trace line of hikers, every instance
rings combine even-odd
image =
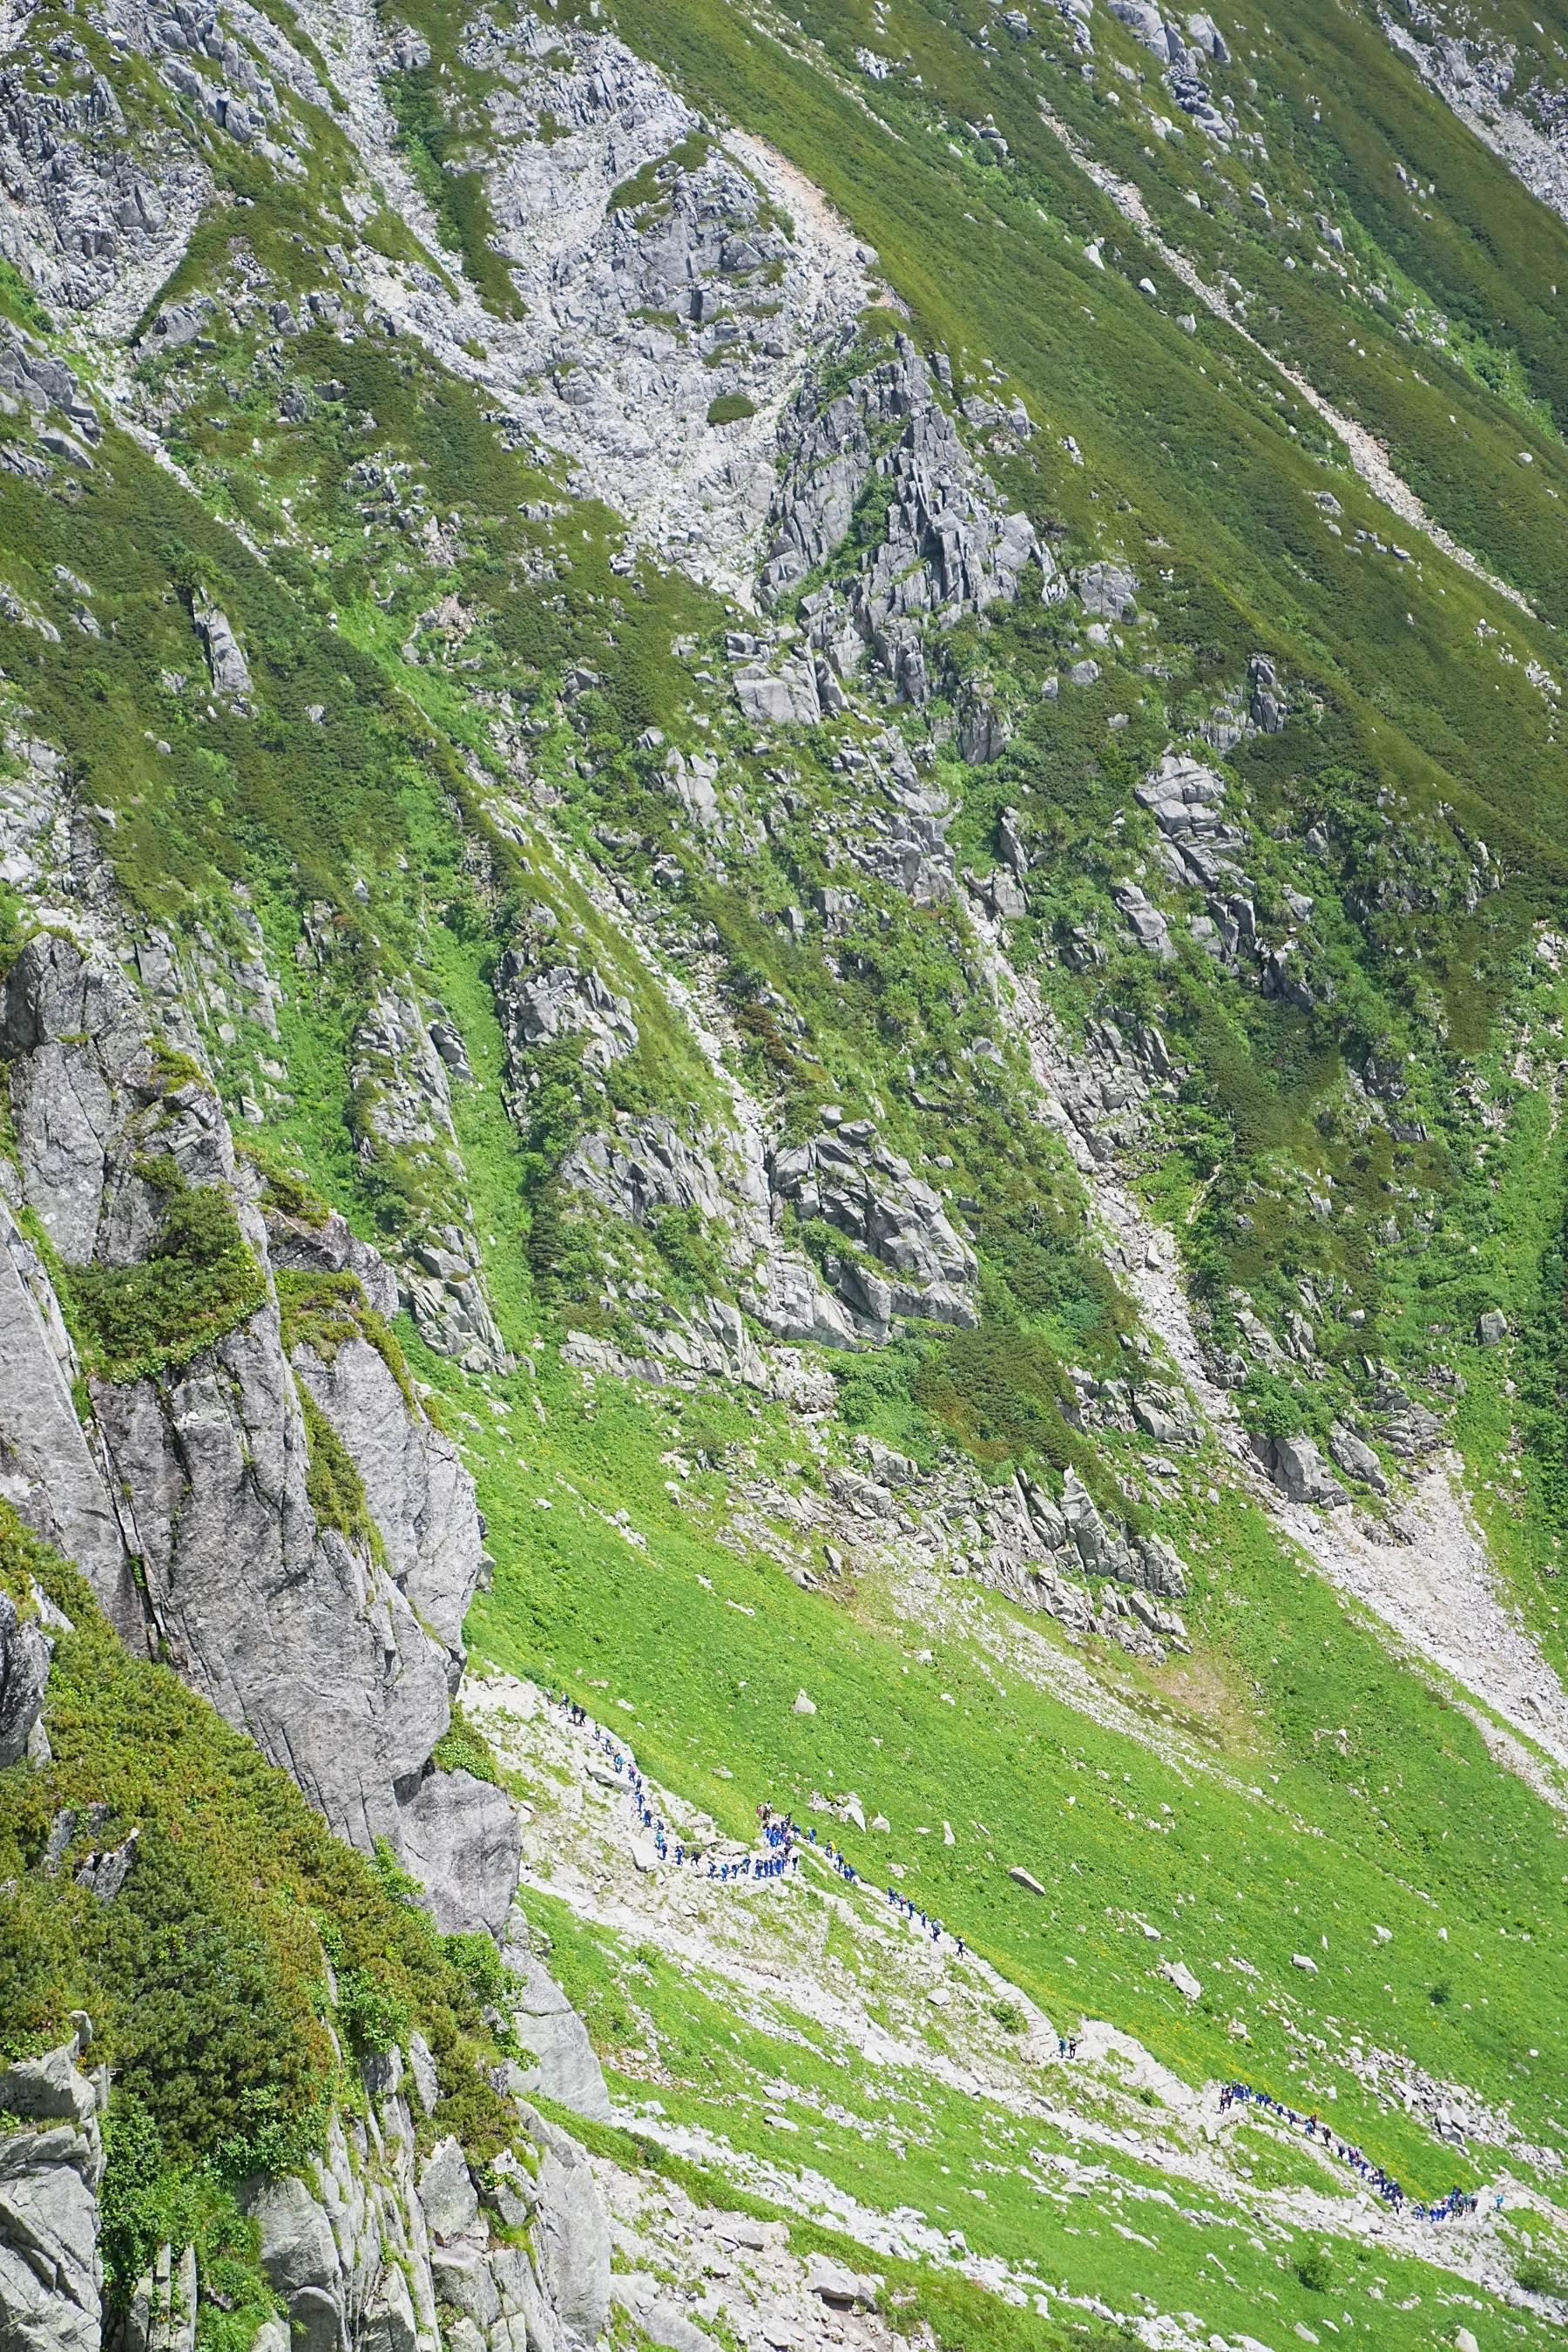
[[[1479,2197],[1454,2186],[1443,2199],[1431,2203],[1407,2199],[1397,2179],[1369,2161],[1360,2148],[1342,2141],[1315,2113],[1308,2116],[1238,2079],[1220,2086],[1220,2113],[1249,2103],[1302,2130],[1306,2137],[1321,2143],[1352,2168],[1397,2213],[1408,2212],[1415,2219],[1437,2221],[1479,2210]]]
[[[889,1885],[887,1890],[889,1904],[911,1922],[919,1921],[922,1933],[929,1931],[933,1944],[939,1944],[944,1932],[941,1921],[931,1917],[893,1886]],[[966,1950],[963,1939],[950,1933],[949,1940],[953,1943],[959,1956],[963,1956]]]
[[[546,1700],[562,1710],[571,1727],[585,1731],[602,1750],[633,1798],[639,1825],[648,1832],[659,1860],[699,1872],[706,1859],[706,1879],[717,1883],[773,1880],[785,1875],[793,1864],[799,1868],[794,1844],[798,1832],[791,1814],[777,1815],[765,1801],[758,1807],[759,1825],[767,1853],[721,1861],[683,1840],[675,1841],[672,1856],[670,1835],[663,1820],[647,1803],[642,1775],[609,1734],[564,1690],[559,1696],[546,1689]]]

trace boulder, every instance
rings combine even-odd
[[[1381,1381],[1373,1399],[1382,1435],[1392,1449],[1403,1456],[1415,1458],[1430,1451],[1441,1442],[1444,1426],[1440,1416],[1423,1406],[1386,1377]]]
[[[418,2197],[427,2229],[436,2243],[443,2246],[462,2238],[479,2218],[479,2200],[462,2148],[456,2137],[447,2136],[437,2143],[419,2170]]]
[[[805,2289],[833,2308],[846,2311],[858,2304],[875,2309],[877,2291],[874,2282],[851,2272],[845,2264],[824,2253],[815,2252],[808,2256],[804,2282]]]
[[[485,1931],[499,1935],[516,1889],[521,1856],[521,1823],[516,1805],[504,1790],[462,1769],[447,1771],[430,1767],[399,1810],[399,1846],[405,1862],[424,1885],[426,1905],[443,1933]]]
[[[857,1471],[830,1464],[824,1473],[826,1484],[836,1500],[858,1516],[874,1518],[895,1515],[898,1507],[889,1489]]]
[[[1179,1960],[1172,1959],[1161,1962],[1155,1973],[1170,1982],[1190,2000],[1199,2000],[1202,1993],[1202,1982]]]
[[[1127,566],[1101,560],[1084,566],[1071,573],[1072,583],[1085,610],[1108,621],[1119,621],[1136,616],[1135,596],[1137,583],[1134,575]],[[1134,16],[1153,19],[1157,37],[1160,21],[1156,10],[1144,5],[1142,0],[1112,0],[1114,12],[1131,24]]]
[[[1389,1491],[1389,1483],[1375,1451],[1344,1423],[1337,1421],[1331,1424],[1328,1442],[1331,1456],[1340,1469],[1385,1496]]]
[[[596,2122],[611,2120],[611,2107],[600,2063],[593,2049],[584,2021],[573,2009],[564,1992],[522,1940],[509,1939],[502,1947],[502,1958],[521,1982],[511,2000],[517,2039],[535,2056],[535,2066],[520,2068],[514,2088],[519,2096],[536,2090]]]
[[[84,2084],[89,2104],[89,2129],[79,2130],[68,2121],[40,2131],[26,2130],[0,2137],[0,2340],[10,2352],[99,2352],[101,2330],[97,2193],[101,2173],[101,2153],[89,2086]],[[64,2054],[74,2059],[74,2044]]]
[[[0,2072],[0,2111],[28,2121],[66,2123],[83,2135],[96,2130],[97,2096],[93,2084],[79,2071],[77,2063],[82,2044],[75,2038],[39,2057],[13,2062]]]
[[[238,710],[248,709],[252,688],[248,665],[226,615],[199,590],[193,600],[193,618],[206,648],[215,695]]]
[[[889,1269],[890,1278],[884,1286],[863,1265],[847,1258],[837,1261],[838,1288],[860,1312],[868,1328],[861,1336],[885,1339],[886,1323],[870,1310],[885,1307],[892,1314],[973,1328],[978,1319],[971,1294],[978,1275],[974,1253],[952,1226],[941,1194],[913,1172],[909,1162],[882,1147],[868,1123],[857,1121],[773,1153],[770,1171],[774,1196],[792,1204],[802,1220],[819,1216]]]
[[[1477,1344],[1485,1348],[1496,1348],[1508,1336],[1510,1326],[1504,1314],[1500,1309],[1493,1308],[1486,1311],[1479,1317],[1476,1328]]]
[[[612,2284],[615,2300],[634,2318],[641,2334],[663,2352],[715,2352],[715,2340],[691,2322],[668,2297],[658,2293],[657,2282],[648,2274],[625,2273],[614,2277]]]
[[[301,2179],[291,2175],[250,2184],[241,2201],[259,2232],[258,2260],[270,2286],[291,2306],[305,2290],[316,2290],[334,2298],[341,2296],[341,2262],[328,2213]]]
[[[1173,961],[1175,950],[1171,942],[1165,919],[1139,886],[1130,881],[1111,885],[1111,898],[1131,928],[1139,945],[1161,961]]]
[[[535,2239],[541,2276],[552,2306],[571,2345],[584,2352],[596,2344],[609,2316],[611,2250],[609,2222],[585,2152],[566,2136],[535,2118],[531,2126],[547,2151],[537,2179],[540,2196]]]
[[[1292,1502],[1322,1505],[1336,1505],[1349,1500],[1345,1491],[1330,1474],[1314,1442],[1303,1434],[1283,1439],[1255,1441],[1265,1468],[1275,1486]]]

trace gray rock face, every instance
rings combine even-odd
[[[354,1234],[343,1218],[333,1211],[319,1227],[268,1209],[266,1218],[270,1262],[276,1270],[353,1274],[360,1282],[369,1306],[386,1319],[395,1315],[398,1306],[397,1280],[380,1253]]]
[[[85,1438],[71,1442],[58,1392],[65,1370],[37,1297],[9,1251],[0,1270],[0,1356],[38,1369],[25,1403],[0,1404],[6,1476],[23,1485],[31,1522],[58,1535],[83,1528],[92,1539],[78,1555],[126,1633],[163,1645],[184,1677],[290,1773],[335,1829],[363,1846],[400,1833],[395,1783],[414,1781],[447,1722],[449,1657],[394,1579],[333,1531],[318,1531],[307,1493],[308,1442],[294,1378],[283,1357],[273,1306],[165,1378],[92,1387],[103,1480]],[[222,1185],[264,1266],[266,1225],[236,1180],[232,1139],[214,1091],[203,1077],[163,1078],[142,1000],[116,965],[56,935],[31,940],[7,975],[1,1024],[26,1196],[66,1258],[130,1265],[142,1258],[161,1219],[162,1200],[136,1171],[143,1154],[172,1156],[187,1184]],[[398,1398],[374,1444],[360,1426],[370,1375],[355,1358],[343,1379],[407,1584],[445,1615],[454,1642],[477,1562],[472,1500],[447,1452],[420,1443]],[[140,1592],[131,1590],[112,1538],[115,1523],[143,1564]]]
[[[188,2243],[176,2262],[171,2243],[159,2248],[153,2267],[137,2284],[124,2322],[123,2352],[194,2352],[198,2310],[198,2281],[195,2246]]]
[[[701,832],[723,838],[726,829],[715,786],[720,769],[716,756],[698,751],[688,753],[671,745],[665,756],[662,782],[664,792],[680,808],[686,818]]]
[[[0,327],[0,390],[40,418],[54,410],[63,414],[87,437],[96,442],[101,429],[96,412],[68,365],[35,347],[32,340],[7,323]],[[5,110],[13,77],[8,73],[0,78],[0,110]],[[53,101],[29,92],[31,105],[47,108]]]
[[[419,1617],[447,1646],[453,1686],[463,1660],[462,1625],[479,1580],[484,1541],[473,1484],[453,1441],[408,1408],[388,1365],[370,1341],[357,1338],[340,1343],[330,1364],[307,1342],[297,1343],[291,1360],[296,1379],[319,1402],[352,1455],[364,1483],[367,1504],[381,1533],[392,1578]]]
[[[1109,621],[1118,622],[1136,616],[1135,594],[1137,583],[1134,575],[1126,566],[1102,560],[1085,566],[1072,573],[1072,584],[1085,611]],[[1115,6],[1115,14],[1123,15],[1123,7]],[[1128,0],[1128,5],[1137,5],[1137,0]]]
[[[547,2150],[539,2178],[541,2230],[538,2237],[541,2273],[552,2305],[563,2326],[568,2344],[586,2348],[596,2344],[609,2314],[611,2242],[608,2221],[585,2153],[564,2134],[541,2121],[534,2126]]]
[[[1159,856],[1174,882],[1186,886],[1214,887],[1226,877],[1239,873],[1233,855],[1246,845],[1244,831],[1223,821],[1225,785],[1220,776],[1187,755],[1166,752],[1159,765],[1136,789],[1136,797],[1152,813],[1160,830]]]
[[[510,432],[570,453],[585,490],[607,498],[665,557],[731,589],[752,584],[757,537],[773,488],[776,418],[809,357],[858,314],[870,292],[852,233],[825,208],[791,204],[787,175],[762,143],[731,138],[700,160],[673,152],[706,127],[658,72],[612,35],[524,15],[514,27],[477,19],[465,53],[496,79],[489,107],[500,161],[488,191],[502,251],[528,312],[516,339]],[[752,412],[717,427],[706,422],[711,401],[740,391]],[[641,171],[650,183],[647,203],[610,205],[614,194]]]
[[[586,2157],[573,2140],[521,2104],[518,2117],[542,2157],[537,2181],[508,2153],[498,2159],[487,2200],[512,2228],[528,2228],[532,2243],[497,2245],[459,2142],[447,2135],[419,2158],[396,2053],[364,2070],[374,2113],[369,2124],[333,2114],[324,2158],[311,2159],[311,2178],[247,2183],[240,2200],[259,2228],[261,2267],[288,2308],[274,2346],[258,2336],[256,2351],[334,2352],[433,2352],[442,2342],[461,2352],[567,2352],[595,2340],[594,2323],[607,2314],[609,2243],[607,2225]]]
[[[75,2039],[38,2057],[13,2062],[0,2073],[0,2109],[26,2120],[68,2122],[79,2132],[90,2135],[96,2127],[97,2095],[93,2083],[79,2071],[76,2062],[80,2053],[80,2043]]]
[[[207,1089],[192,1087],[168,1097],[158,1079],[145,1022],[131,985],[109,961],[54,934],[42,934],[28,943],[7,976],[0,1021],[0,1052],[9,1059],[11,1105],[26,1197],[62,1257],[79,1264],[99,1255],[121,1264],[138,1254],[126,1229],[143,1220],[150,1239],[154,1212],[147,1192],[120,1162],[118,1148],[128,1126],[163,1109],[170,1116],[157,1141],[176,1159],[187,1181],[213,1181],[232,1171],[232,1150],[218,1107]]]
[[[54,1644],[36,1618],[22,1618],[9,1593],[0,1589],[0,1769],[16,1763],[27,1750],[29,1740],[40,1715],[47,1688]]]
[[[735,673],[735,691],[743,715],[756,724],[814,724],[822,715],[822,703],[815,666],[809,659],[785,657],[771,666],[754,662]]]
[[[1070,1467],[1066,1475],[1061,1504],[1061,1517],[1084,1571],[1092,1577],[1119,1576],[1126,1566],[1127,1549],[1124,1540],[1110,1534],[1089,1493]]]
[[[1110,896],[1125,919],[1140,946],[1162,961],[1173,961],[1175,951],[1171,942],[1165,918],[1137,884],[1129,881],[1112,884]]]
[[[613,1213],[639,1224],[659,1208],[697,1208],[706,1216],[722,1218],[729,1213],[723,1182],[711,1160],[688,1144],[667,1116],[652,1113],[623,1122],[615,1135],[592,1135],[574,1149],[561,1164],[560,1180],[572,1188],[587,1193]]]
[[[338,2251],[328,2215],[302,2179],[289,2176],[263,2184],[249,2200],[248,2210],[259,2231],[259,2257],[266,2277],[276,2292],[290,2303],[305,2288],[331,2288],[338,2279],[340,2269]]]
[[[375,2292],[365,2307],[360,2331],[360,2352],[416,2352],[418,2342],[417,2322],[408,2284],[401,2267],[389,2263]],[[259,2352],[258,2345],[253,2344],[252,2352]],[[287,2352],[286,2344],[279,2347],[279,2352]]]
[[[1386,1377],[1380,1382],[1373,1401],[1383,1436],[1394,1452],[1408,1458],[1415,1458],[1431,1451],[1441,1442],[1444,1425],[1440,1417],[1415,1401]]]
[[[534,969],[519,948],[508,948],[498,967],[494,985],[497,1008],[514,1066],[531,1050],[565,1036],[584,1035],[584,1066],[602,1072],[636,1047],[639,1036],[629,999],[616,994],[595,972],[562,961],[543,970]]]
[[[479,2201],[460,2145],[455,2137],[448,2137],[438,2142],[419,2171],[419,2200],[428,2231],[438,2244],[447,2245],[460,2238],[479,2218]]]
[[[103,2163],[94,2087],[77,2069],[78,2044],[72,2042],[37,2060],[20,2062],[0,2073],[0,2107],[50,2127],[0,2136],[0,2340],[9,2352],[98,2352],[101,2326],[98,2192]]]
[[[179,1672],[289,1771],[339,1833],[367,1848],[378,1834],[399,1837],[393,1784],[416,1774],[447,1723],[447,1661],[395,1582],[332,1530],[318,1531],[306,1492],[308,1445],[298,1397],[281,1350],[276,1310],[270,1307],[166,1381],[95,1387],[95,1409],[141,1551],[150,1617]]]
[[[849,851],[857,866],[897,888],[918,906],[944,905],[955,897],[955,860],[946,835],[954,804],[942,789],[921,777],[902,738],[891,728],[870,746],[868,771],[856,781],[876,780],[887,804],[883,809],[868,793],[861,797],[858,815],[864,831]],[[858,902],[847,895],[824,890],[816,895],[830,935],[854,912]]]
[[[782,1252],[768,1261],[766,1291],[760,1296],[746,1295],[760,1321],[776,1338],[787,1342],[840,1349],[858,1345],[857,1328],[843,1307],[822,1288],[811,1262],[803,1255]]]
[[[890,1279],[883,1283],[854,1261],[837,1261],[831,1276],[859,1335],[877,1340],[885,1339],[891,1317],[916,1317],[973,1328],[979,1318],[971,1296],[977,1271],[975,1255],[953,1230],[936,1190],[914,1174],[909,1163],[877,1142],[873,1129],[858,1121],[774,1153],[770,1175],[776,1196],[790,1202],[802,1220],[821,1217],[890,1270]]]
[[[1171,1546],[1156,1535],[1142,1540],[1137,1547],[1142,1570],[1140,1583],[1145,1591],[1159,1596],[1173,1599],[1184,1598],[1188,1588],[1185,1567]]]
[[[528,1948],[525,1930],[520,1925],[502,1945],[502,1958],[520,1983],[513,1996],[514,2020],[519,2037],[534,2054],[537,2066],[523,2071],[515,2087],[521,2095],[536,2090],[592,2119],[609,2120],[611,2110],[601,2066],[589,2041],[585,2027],[559,1986]]]
[[[650,2273],[623,2273],[612,2276],[612,2294],[616,2305],[633,2318],[644,2335],[663,2352],[709,2352],[713,2339],[689,2320],[671,2299],[658,2292],[658,2282]]]
[[[449,1069],[415,999],[390,990],[383,992],[354,1033],[349,1075],[363,1107],[360,1150],[367,1159],[387,1150],[434,1173],[447,1203],[401,1245],[397,1272],[399,1297],[409,1307],[425,1343],[476,1372],[505,1370],[509,1358],[487,1294],[480,1254],[468,1203],[466,1171],[452,1120]]]
[[[804,386],[780,425],[788,459],[770,517],[768,554],[760,577],[764,602],[784,597],[841,546],[872,467],[879,462],[893,485],[885,539],[847,589],[812,599],[811,641],[837,676],[851,675],[867,646],[906,698],[922,704],[931,693],[921,643],[924,622],[1015,599],[1027,565],[1037,564],[1047,602],[1067,593],[1026,515],[1005,513],[986,475],[964,446],[915,344],[900,335],[896,356],[868,371],[826,406],[814,382]]]
[[[405,1860],[425,1883],[427,1905],[443,1933],[485,1931],[499,1934],[517,1885],[522,1837],[516,1807],[505,1791],[461,1769],[448,1772],[431,1769],[401,1806],[400,1834]]]
[[[31,89],[25,70],[9,68],[0,75],[0,121],[7,152],[8,250],[26,261],[26,275],[46,298],[70,310],[96,310],[111,331],[126,332],[170,268],[211,191],[211,176],[182,137],[162,127],[132,142],[109,80],[95,75],[90,90],[56,93]]]

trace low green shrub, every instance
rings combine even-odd
[[[1334,2282],[1334,2266],[1331,2248],[1325,2244],[1306,2246],[1293,2260],[1292,2266],[1296,2276],[1302,2286],[1315,2293],[1328,2293]]]
[[[438,1768],[447,1771],[464,1769],[476,1779],[504,1787],[506,1776],[485,1735],[454,1704],[448,1728],[433,1750],[433,1759]]]
[[[172,1159],[144,1162],[140,1172],[163,1192],[165,1203],[161,1227],[144,1264],[125,1267],[81,1265],[68,1268],[66,1278],[87,1341],[91,1369],[112,1381],[124,1381],[180,1366],[247,1320],[268,1302],[262,1269],[242,1236],[229,1196],[218,1187],[186,1187]]]
[[[307,1492],[320,1528],[332,1528],[352,1544],[362,1546],[384,1565],[384,1549],[380,1532],[371,1514],[362,1475],[342,1437],[306,1386],[299,1389],[309,1448]]]

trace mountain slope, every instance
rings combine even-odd
[[[1568,1722],[1557,1574],[1564,1525],[1563,457],[1555,26],[1308,5],[1289,24],[1105,5],[445,9],[115,5],[7,19],[0,236],[0,935],[4,957],[0,1478],[18,1521],[84,1578],[134,1677],[174,1669],[239,1821],[256,1807],[235,1733],[299,1784],[342,1880],[433,1914],[427,1966],[468,1983],[475,2112],[405,2096],[415,2010],[349,2032],[331,1911],[305,1899],[288,1961],[336,2052],[295,2140],[214,2167],[162,2078],[54,1844],[75,1652],[45,1654],[58,1569],[24,1548],[10,1576],[7,1951],[64,1900],[60,1950],[0,2032],[27,2063],[98,2009],[109,2171],[68,2086],[77,2169],[111,2217],[142,2116],[164,2219],[106,2271],[111,2313],[195,2246],[195,2333],[246,2342],[270,2301],[344,2345],[618,2341],[1068,2340],[1533,2342],[1563,2317],[1559,1975]],[[165,1826],[131,1708],[70,1802],[142,1832],[102,1912],[114,1929]],[[301,2197],[339,2232],[331,2288],[290,2266]],[[369,2261],[353,2183],[369,2165],[404,2292]],[[714,2260],[704,2199],[749,2228]]]

